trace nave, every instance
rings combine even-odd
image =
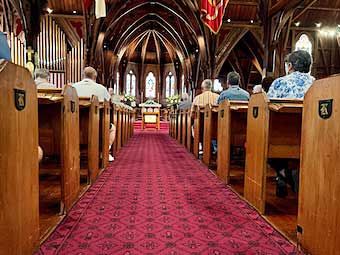
[[[298,254],[296,247],[289,242],[228,187],[221,183],[201,162],[197,160],[164,131],[139,131],[119,153],[114,164],[109,166],[96,182],[84,195],[54,232],[35,254],[144,254]]]

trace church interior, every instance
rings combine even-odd
[[[294,254],[331,255],[340,254],[340,180],[338,159],[340,154],[340,0],[0,0],[0,255],[35,255],[190,254],[248,254]]]

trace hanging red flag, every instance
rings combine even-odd
[[[88,10],[91,5],[93,2],[93,0],[84,0],[84,4],[85,10]]]
[[[201,5],[201,13],[203,22],[208,26],[213,33],[218,33],[219,29],[220,29],[223,22],[223,18],[225,11],[225,9],[229,1],[230,0],[202,0]]]

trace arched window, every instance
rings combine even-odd
[[[120,76],[118,71],[116,74],[116,80],[114,86],[114,94],[117,95],[119,94],[119,82]]]
[[[304,50],[308,52],[312,55],[312,43],[309,38],[307,34],[302,34],[299,39],[296,43],[295,48],[295,50]]]
[[[156,97],[156,79],[153,73],[151,72],[149,72],[146,78],[146,83],[145,88],[146,92],[146,98],[151,98],[151,99]]]
[[[135,96],[136,94],[136,77],[132,70],[129,70],[131,71],[127,74],[126,81],[126,94],[128,95]]]
[[[166,78],[166,97],[169,97],[175,95],[176,90],[175,79],[175,78],[171,72],[169,72],[167,77]]]
[[[181,83],[182,87],[182,94],[187,93],[187,89],[185,85],[185,78],[183,73],[182,78],[182,85]]]
[[[221,92],[223,89],[221,82],[217,79],[215,79],[213,85],[213,91],[217,92]]]

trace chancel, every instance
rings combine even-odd
[[[225,0],[34,0],[1,0],[0,5],[0,255],[158,254],[295,254],[330,255],[339,254],[340,182],[339,174],[340,136],[340,2],[329,0]]]

